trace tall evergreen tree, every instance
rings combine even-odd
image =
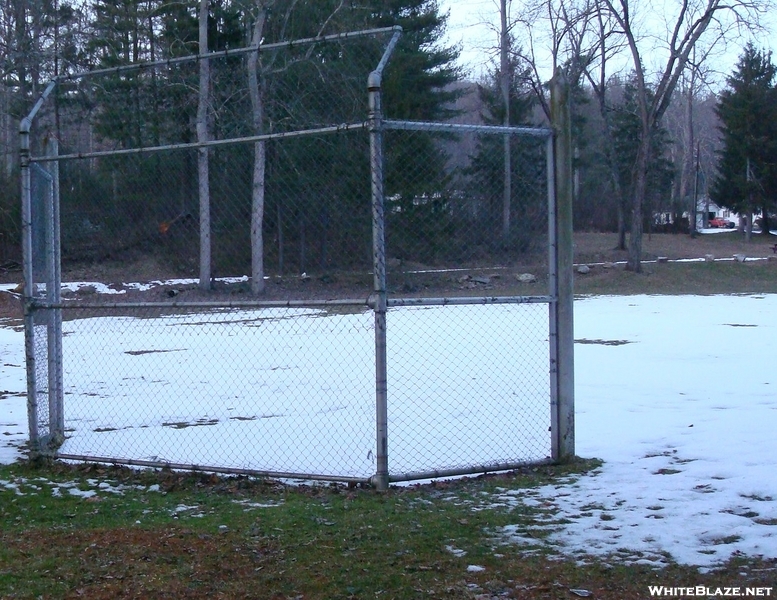
[[[479,235],[484,235],[499,247],[514,247],[517,241],[519,247],[525,250],[533,224],[541,228],[546,225],[537,218],[536,209],[545,203],[537,202],[536,179],[531,175],[544,165],[543,146],[533,139],[510,136],[511,171],[510,184],[511,212],[522,216],[520,220],[513,219],[512,226],[505,237],[503,229],[503,207],[505,161],[504,156],[506,152],[502,136],[484,135],[479,137],[469,172],[472,178],[470,196],[477,199],[476,219]],[[536,97],[527,85],[528,67],[514,57],[508,63],[509,126],[529,125]],[[477,89],[483,106],[481,117],[486,125],[505,125],[506,109],[503,97],[501,65],[492,69]]]
[[[721,154],[718,175],[714,180],[710,195],[717,204],[748,215],[759,210],[763,211],[765,223],[762,232],[769,234],[768,214],[775,209],[777,198],[777,92],[774,81],[777,69],[771,60],[771,53],[765,53],[748,44],[739,60],[735,72],[727,79],[727,88],[722,92],[716,112],[721,119],[724,148]]]
[[[456,114],[452,106],[460,93],[451,86],[460,78],[459,68],[455,66],[458,51],[445,43],[446,16],[441,14],[437,0],[390,0],[378,4],[369,17],[368,25],[375,27],[402,26],[403,34],[385,73],[383,83],[383,104],[385,116],[389,118],[428,121],[447,120]],[[395,256],[431,261],[442,251],[450,237],[450,195],[446,165],[448,157],[444,149],[444,137],[432,133],[391,131],[385,135],[386,187],[388,202],[388,219],[387,240],[389,253]]]

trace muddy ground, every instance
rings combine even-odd
[[[577,265],[589,265],[590,271],[585,274],[575,272],[575,292],[579,294],[688,293],[728,293],[777,292],[777,254],[774,250],[777,237],[756,235],[749,243],[736,230],[692,237],[681,234],[645,235],[643,241],[644,270],[640,275],[625,271],[626,251],[617,249],[617,236],[609,233],[576,233],[574,240],[574,260]],[[62,293],[67,302],[87,301],[151,301],[178,302],[211,300],[237,303],[255,299],[280,300],[297,300],[349,298],[366,301],[373,286],[371,273],[337,271],[299,275],[272,276],[267,280],[266,289],[260,298],[252,297],[248,281],[216,282],[212,291],[201,291],[193,280],[181,281],[186,276],[156,257],[144,257],[125,262],[63,264],[63,282],[101,282],[121,294],[100,294],[98,287],[87,285]],[[467,268],[456,265],[429,265],[417,263],[389,264],[389,291],[392,295],[438,297],[457,295],[535,295],[547,293],[547,277],[542,258],[531,261]],[[18,296],[0,292],[0,318],[22,317]],[[0,267],[0,283],[19,284],[22,278],[20,264],[10,263]],[[127,286],[126,282],[150,282],[176,280],[139,291]],[[699,259],[711,255],[717,260],[713,263],[672,263],[681,259]],[[762,260],[740,263],[733,258],[737,255]],[[537,281],[519,281],[518,276],[533,274]]]

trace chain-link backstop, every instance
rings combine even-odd
[[[390,28],[106,69],[54,80],[22,127],[22,188],[25,261],[25,312],[31,449],[62,458],[376,484],[505,469],[569,456],[572,424],[558,413],[571,407],[571,387],[559,379],[559,365],[571,365],[571,344],[561,343],[560,328],[571,332],[571,311],[559,311],[564,299],[559,257],[571,248],[557,218],[559,202],[556,138],[550,129],[463,125],[392,118],[391,98],[401,98],[401,88],[387,91],[383,73],[401,32]],[[62,260],[101,272],[111,264],[121,273],[76,289],[61,284]],[[208,92],[203,95],[201,61],[210,64]],[[56,136],[46,105],[58,101]],[[155,286],[147,282],[158,273],[180,276]]]

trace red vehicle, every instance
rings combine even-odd
[[[734,228],[735,224],[732,222],[725,219],[721,217],[716,217],[709,220],[709,228]]]

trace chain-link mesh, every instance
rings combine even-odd
[[[475,471],[546,459],[550,455],[549,279],[548,131],[382,120],[373,88],[368,112],[367,76],[384,54],[388,33],[280,46],[211,58],[206,145],[198,124],[198,61],[175,61],[141,69],[116,68],[62,82],[58,89],[62,131],[59,165],[62,258],[99,269],[102,262],[128,266],[120,281],[112,281],[122,301],[108,306],[92,295],[71,295],[62,304],[45,293],[37,299],[34,331],[41,437],[62,414],[46,417],[54,313],[63,305],[64,439],[59,456],[360,480],[382,476],[386,448],[380,441],[384,424],[388,432],[388,476],[404,480],[439,471]],[[138,276],[138,262],[145,280],[171,273],[196,278],[209,246],[211,288],[174,282],[175,289],[145,292],[126,284]],[[248,283],[256,273],[257,254],[267,286],[262,295]],[[45,215],[38,192],[33,184],[32,215]],[[387,356],[387,396],[382,393],[382,356]],[[47,230],[44,223],[33,220],[33,232]],[[390,307],[385,331],[381,320],[387,302]],[[41,244],[33,235],[33,264]],[[246,73],[255,58],[257,80]],[[225,278],[238,276],[239,285],[225,285]],[[208,203],[203,203],[202,182],[207,181]]]
[[[499,305],[431,306],[390,309],[387,320],[388,345],[390,472],[394,474],[493,466],[546,459],[550,453],[550,439],[547,432],[549,415],[548,347],[547,338],[548,308],[546,304],[503,304]]]
[[[67,440],[59,451],[63,454],[281,472],[368,478],[374,471],[374,383],[372,315],[364,305],[306,309],[250,308],[183,310],[152,308],[84,308],[64,310],[64,382]]]
[[[391,121],[386,124],[391,130],[385,134],[387,242],[389,280],[401,286],[403,277],[423,269],[492,269],[496,267],[518,267],[541,274],[547,272],[548,206],[546,140],[544,136],[520,135],[517,129],[504,135],[486,127],[446,125]],[[505,135],[509,140],[509,182],[505,183]]]
[[[49,366],[48,360],[49,321],[53,315],[52,311],[42,310],[34,312],[33,340],[34,346],[33,350],[35,358],[34,364],[36,387],[36,402],[35,406],[36,414],[34,419],[37,424],[37,436],[42,440],[51,434],[54,426],[50,417]]]
[[[50,280],[48,259],[51,245],[50,226],[47,218],[49,214],[52,201],[52,177],[45,168],[35,164],[31,166],[30,179],[32,213],[32,223],[31,232],[33,253],[31,257],[33,292],[37,299],[47,299]],[[49,371],[49,339],[55,312],[44,310],[37,310],[32,313],[34,366],[36,386],[35,403],[36,415],[32,418],[37,424],[37,434],[40,439],[44,439],[51,434],[52,426],[50,415],[51,405]]]
[[[263,207],[264,271],[269,277],[356,270],[366,274],[371,264],[371,240],[368,143],[365,131],[343,131],[267,141],[264,145],[267,159]],[[159,152],[150,155],[109,157],[99,160],[108,173],[122,172],[127,179],[119,183],[114,175],[92,177],[88,159],[62,161],[62,234],[65,259],[131,261],[141,257],[159,262],[167,271],[186,276],[197,276],[200,256],[200,227],[198,214],[197,151],[184,149]],[[216,278],[251,274],[252,173],[255,156],[254,144],[240,143],[210,150],[210,222],[212,274]]]
[[[57,89],[60,104],[61,154],[75,159],[62,162],[63,260],[85,261],[123,260],[153,256],[164,271],[190,275],[198,273],[202,208],[199,189],[203,172],[195,143],[208,140],[208,183],[213,276],[250,274],[252,210],[261,205],[265,252],[264,267],[268,274],[319,272],[370,265],[370,225],[369,150],[364,128],[367,117],[367,77],[379,62],[392,31],[369,35],[358,34],[320,41],[263,47],[259,53],[240,50],[208,59],[210,77],[205,139],[199,129],[200,61],[192,60],[129,70],[124,67],[63,81]],[[323,130],[330,135],[296,137],[299,132]],[[350,128],[362,129],[362,135],[347,133]],[[252,67],[257,76],[254,82],[249,77]],[[257,168],[263,172],[257,184]]]

